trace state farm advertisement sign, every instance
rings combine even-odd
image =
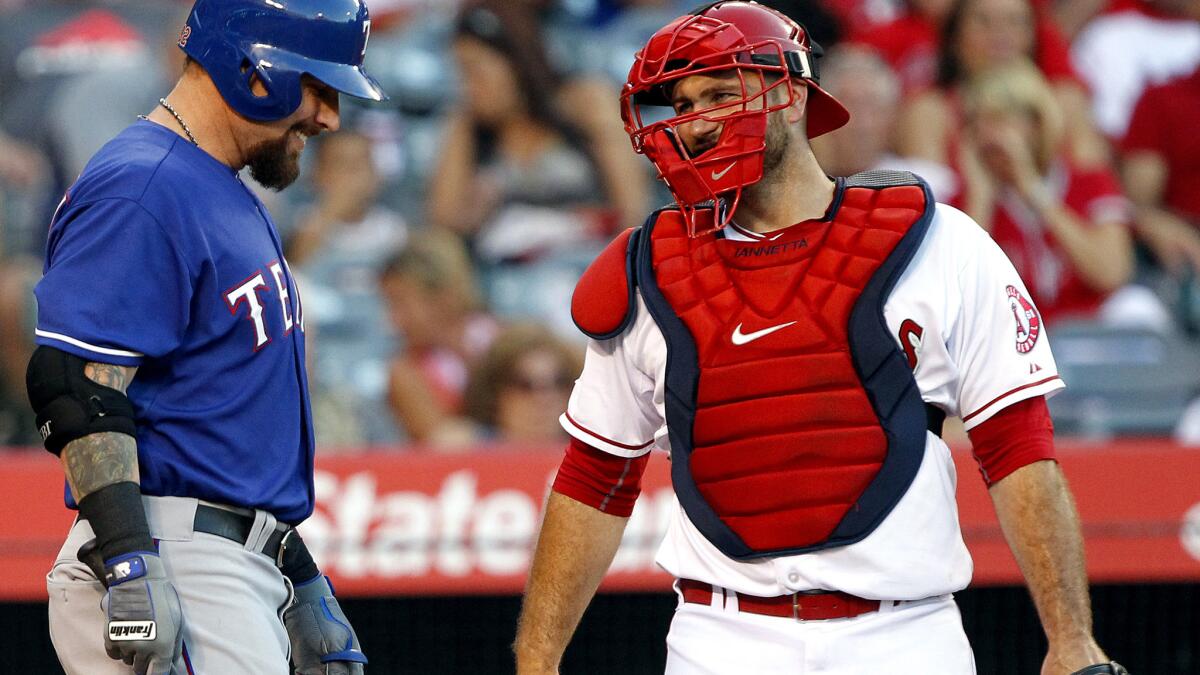
[[[400,595],[518,593],[523,587],[545,498],[561,455],[559,450],[521,451],[482,448],[470,453],[443,455],[404,450],[363,452],[319,457],[315,479],[318,508],[300,530],[342,595]],[[1162,441],[1123,441],[1095,446],[1060,444],[1060,459],[1079,505],[1086,541],[1089,574],[1094,582],[1200,580],[1200,453]],[[55,459],[39,451],[2,452],[4,483],[17,489],[0,492],[0,564],[7,574],[0,600],[44,600],[44,579],[74,516],[62,506],[62,473]],[[644,488],[603,589],[667,592],[671,580],[653,565],[654,554],[674,507],[666,458],[657,455],[648,465]],[[964,535],[975,559],[975,584],[1009,584],[1021,581],[969,452],[955,451],[959,475],[958,495]]]
[[[545,499],[561,456],[556,452],[519,452],[491,451],[465,456],[408,458],[385,456],[393,471],[380,471],[380,456],[347,457],[323,464],[316,473],[317,511],[299,528],[322,568],[335,579],[340,592],[378,593],[385,586],[388,592],[411,594],[480,592],[513,593],[522,590]],[[643,489],[607,582],[609,588],[667,590],[672,580],[653,565],[653,557],[675,503],[669,486],[669,465],[665,460],[650,463]]]

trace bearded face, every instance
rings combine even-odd
[[[300,156],[307,138],[321,132],[320,126],[305,122],[299,122],[291,127],[279,138],[262,141],[251,147],[247,154],[247,164],[254,180],[265,187],[279,192],[296,181],[300,172]]]
[[[261,142],[249,150],[247,161],[253,179],[265,187],[278,191],[292,184],[299,177],[299,155],[294,155],[288,151],[288,140],[285,135],[279,139]]]

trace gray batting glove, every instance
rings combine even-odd
[[[154,553],[138,552],[120,556],[104,562],[104,583],[109,588],[103,604],[107,614],[106,651],[109,656],[131,665],[136,675],[168,675],[181,651],[182,637],[182,613],[177,592],[166,576],[161,559]]]
[[[293,604],[284,613],[284,622],[290,639],[296,675],[362,675],[367,661],[352,627],[339,606],[327,577],[320,575],[312,580],[294,588],[295,598]]]

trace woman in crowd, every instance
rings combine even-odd
[[[460,240],[453,233],[431,230],[414,236],[405,249],[386,264],[380,281],[391,322],[404,341],[404,348],[392,358],[389,368],[388,402],[396,421],[411,442],[443,447],[467,444],[473,439],[474,432],[461,416],[463,397],[470,371],[491,343],[499,329],[497,323],[483,308],[472,265]]]
[[[1051,87],[1032,64],[1020,61],[979,74],[962,90],[966,122],[957,163],[963,185],[960,206],[991,234],[1019,270],[1044,318],[1051,320],[1070,315],[1093,315],[1107,297],[1130,280],[1134,268],[1129,223],[1129,207],[1114,173],[1107,168],[1081,169],[1064,150],[1064,117]]]
[[[461,106],[450,114],[438,164],[430,182],[428,212],[432,224],[457,232],[470,242],[474,253],[485,262],[525,261],[543,253],[585,242],[603,243],[620,227],[636,225],[645,214],[649,182],[621,127],[616,94],[606,85],[560,78],[546,53],[537,16],[524,4],[482,1],[466,6],[457,21],[453,48],[462,80]]]
[[[373,285],[383,262],[403,245],[407,234],[407,226],[402,216],[380,203],[382,179],[372,156],[372,139],[356,130],[343,130],[320,141],[315,150],[312,184],[316,199],[299,220],[287,243],[287,254],[290,265],[315,280],[328,274],[331,278],[318,280],[331,286],[339,285],[333,276],[352,276],[357,289]],[[347,266],[357,267],[348,275],[342,270]]]
[[[1039,18],[1030,0],[957,0],[942,23],[936,86],[913,97],[902,107],[897,130],[897,150],[900,155],[949,164],[953,160],[957,139],[962,123],[960,88],[967,81],[985,70],[1027,61],[1035,63],[1048,80],[1059,106],[1071,124],[1067,128],[1067,149],[1076,165],[1090,167],[1106,165],[1110,162],[1107,144],[1091,120],[1087,95],[1071,66],[1067,45],[1050,23]]]
[[[498,337],[473,373],[466,397],[465,410],[468,416],[482,427],[487,438],[498,442],[555,447],[567,438],[557,419],[566,406],[572,386],[582,369],[582,356],[577,349],[565,343],[544,327],[534,324],[515,325]]]

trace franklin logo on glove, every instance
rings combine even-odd
[[[109,639],[113,641],[154,640],[156,636],[156,623],[152,621],[114,621],[109,623]]]

